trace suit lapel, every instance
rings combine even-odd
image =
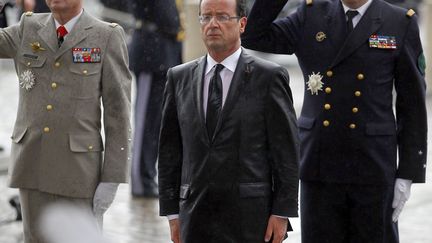
[[[381,2],[377,0],[373,0],[365,14],[357,25],[345,41],[343,45],[335,59],[332,63],[331,68],[335,66],[350,55],[367,40],[368,40],[370,36],[376,32],[382,24],[381,19]]]
[[[91,24],[92,20],[90,16],[84,11],[73,28],[70,32],[66,37],[65,40],[61,46],[58,50],[56,54],[55,59],[59,58],[62,54],[69,50],[70,50],[84,39],[87,37],[88,33],[87,31],[92,28]]]
[[[213,141],[217,135],[219,133],[224,122],[228,117],[235,105],[237,100],[241,94],[244,85],[247,81],[251,71],[250,65],[249,65],[252,60],[248,54],[244,53],[243,49],[233,76],[227,96],[216,126],[214,134],[212,140]]]
[[[194,97],[195,105],[199,117],[199,121],[201,125],[201,128],[206,137],[207,141],[209,141],[209,137],[207,131],[204,113],[203,106],[203,88],[204,76],[204,72],[206,65],[206,58],[205,56],[198,60],[197,59],[197,63],[196,67],[192,70],[192,75],[193,79],[192,81]]]
[[[58,40],[56,34],[56,30],[54,20],[51,14],[46,20],[42,23],[40,23],[44,26],[37,31],[37,32],[40,37],[54,53],[58,50]]]

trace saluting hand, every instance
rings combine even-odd
[[[178,218],[174,219],[169,220],[170,231],[171,237],[171,241],[175,243],[181,243],[180,238],[180,223]]]
[[[287,231],[288,219],[279,217],[272,215],[271,215],[269,219],[265,237],[265,242],[269,242],[271,241],[273,235],[273,239],[270,243],[280,243],[282,242]]]

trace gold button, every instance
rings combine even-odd
[[[326,127],[327,127],[331,124],[330,123],[328,120],[324,120],[326,121],[323,121],[323,125]]]
[[[50,128],[48,127],[46,127],[42,130],[46,133],[50,132]]]
[[[55,67],[58,67],[56,68],[60,67],[60,62],[56,62],[55,65]]]
[[[83,70],[82,73],[86,75],[88,72],[87,70]]]
[[[328,73],[326,73],[328,77],[332,77],[333,76],[333,72],[330,70],[328,71],[326,72]]]
[[[356,124],[351,124],[349,125],[350,129],[355,129],[356,128]]]
[[[52,89],[58,88],[57,87],[57,83],[53,82],[51,85]]]
[[[31,64],[31,62],[29,62],[28,61],[27,66],[30,66]]]
[[[91,145],[89,146],[88,147],[89,150],[93,150],[93,146]]]
[[[328,94],[329,94],[333,91],[332,90],[330,87],[326,87],[328,88],[325,88],[325,92]]]
[[[355,94],[356,97],[360,97],[362,95],[360,91],[356,91]]]
[[[52,110],[53,108],[53,106],[51,105],[47,105],[46,108],[48,111]]]
[[[330,110],[331,109],[331,105],[329,104],[325,104],[324,106],[325,110]]]
[[[356,107],[354,107],[352,110],[353,113],[356,113],[360,110]]]
[[[363,74],[361,73],[357,75],[357,79],[359,80],[363,80],[365,78]]]

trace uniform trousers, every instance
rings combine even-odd
[[[397,223],[393,223],[392,218],[393,209],[391,204],[393,199],[394,189],[394,185],[371,185],[345,184],[305,181],[301,180],[301,217],[302,239],[302,243],[399,243]]]
[[[158,72],[142,72],[137,75],[137,92],[135,110],[135,125],[132,161],[132,193],[137,196],[145,194],[146,189],[157,188],[155,178],[157,173],[156,166],[158,151],[158,142],[161,118],[163,93],[166,81],[166,71]]]
[[[50,205],[54,203],[66,203],[77,207],[89,213],[89,215],[93,215],[93,198],[73,198],[42,192],[38,190],[20,188],[19,190],[22,214],[23,219],[24,239],[24,243],[47,243],[42,234],[40,228],[40,218],[45,209]],[[100,227],[101,227],[102,220],[102,216],[96,218]]]

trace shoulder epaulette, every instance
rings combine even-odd
[[[415,13],[416,12],[412,9],[409,9],[406,14],[408,17],[412,17]]]
[[[306,0],[306,4],[309,6],[312,6],[313,2],[313,0]]]
[[[31,11],[27,11],[26,13],[25,11],[25,16],[32,16],[33,14],[33,12]]]
[[[117,27],[119,24],[115,23],[111,23],[110,26],[113,28]]]

